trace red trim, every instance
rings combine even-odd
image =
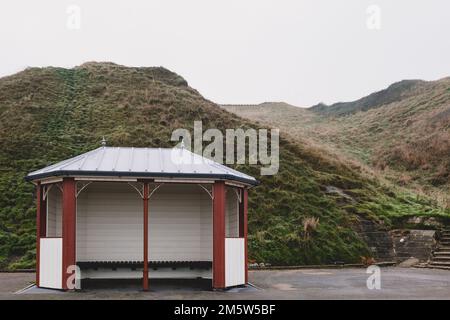
[[[224,181],[214,182],[213,191],[214,198],[213,201],[213,288],[218,289],[225,288],[225,208],[226,200],[225,185]]]
[[[63,289],[68,289],[67,284],[67,280],[71,274],[67,273],[68,267],[76,264],[76,187],[74,178],[64,178],[62,183],[63,187],[63,195],[62,230],[63,245],[62,284]]]
[[[245,253],[245,282],[247,285],[248,281],[248,191],[247,189],[243,189],[242,205],[243,209],[243,236],[245,239],[244,249]]]
[[[143,291],[147,291],[149,287],[148,280],[148,201],[149,187],[148,183],[144,183],[143,194],[143,252]]]
[[[46,200],[43,199],[43,186],[41,186],[41,197],[40,208],[41,206],[40,213],[40,236],[41,238],[46,237],[47,233],[47,209]]]
[[[41,203],[42,195],[41,197],[42,191],[41,183],[37,181],[36,190],[36,204],[37,208],[36,217],[36,285],[39,286],[40,284],[39,280],[40,278],[40,247],[41,227],[41,211],[42,207]]]

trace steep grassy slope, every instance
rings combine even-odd
[[[32,267],[34,263],[34,224],[35,210],[32,185],[22,180],[27,172],[84,152],[98,146],[100,138],[104,135],[111,146],[149,146],[169,147],[171,132],[177,128],[192,128],[194,120],[202,120],[205,128],[250,128],[259,125],[227,112],[205,99],[179,76],[163,68],[128,68],[109,63],[89,63],[72,69],[52,68],[32,68],[0,80],[0,268],[17,268]],[[336,261],[356,262],[364,255],[371,255],[357,231],[359,217],[369,218],[388,227],[398,216],[419,214],[440,215],[446,214],[425,200],[394,192],[390,189],[361,176],[357,170],[337,160],[330,160],[326,154],[306,144],[295,142],[282,135],[279,174],[271,177],[259,177],[258,167],[245,165],[235,167],[259,178],[263,184],[251,191],[249,207],[250,255],[253,260],[275,264],[295,264],[328,263]],[[320,217],[319,226],[309,237],[305,236],[302,222],[305,217]],[[328,192],[331,185],[344,193]]]
[[[395,84],[386,89],[354,102],[337,104],[327,107],[304,109],[278,103],[272,104],[268,103],[257,106],[236,107],[226,106],[227,109],[249,119],[281,127],[295,138],[307,139],[318,145],[329,149],[344,158],[354,160],[367,170],[386,178],[394,183],[431,196],[443,206],[449,207],[450,173],[450,78],[445,78],[438,81],[429,82],[419,81],[403,81]]]
[[[416,95],[418,90],[420,90],[425,84],[425,82],[420,80],[404,80],[399,82],[398,82],[391,85],[385,89],[371,94],[358,100],[350,102],[342,102],[331,105],[319,104],[310,108],[313,111],[322,114],[332,116],[339,116],[352,114],[361,111],[365,111],[395,102],[400,101],[408,97]]]

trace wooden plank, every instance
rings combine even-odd
[[[248,189],[243,189],[243,196],[242,200],[243,206],[243,227],[244,247],[244,256],[245,284],[249,283],[248,282]]]
[[[39,282],[40,287],[56,289],[62,289],[62,273],[63,269],[62,264],[62,238],[41,238],[40,241],[40,255],[39,255],[41,263],[40,265]]]
[[[143,264],[143,290],[148,292],[148,235],[148,226],[149,220],[148,216],[149,204],[149,197],[148,199],[149,191],[149,187],[148,183],[144,183],[143,196],[144,194],[143,201],[143,211],[144,215],[143,216],[143,255],[144,259]]]
[[[223,181],[219,181],[214,184],[213,215],[213,288],[218,289],[225,288],[225,208],[226,198],[225,185]]]
[[[241,285],[245,284],[245,269],[244,271],[245,263],[245,251],[244,247],[245,243],[245,238],[225,238],[225,286],[228,287]]]
[[[36,212],[36,284],[39,288],[40,284],[40,248],[41,226],[40,227],[41,220],[41,212],[42,188],[40,182],[37,182],[36,189],[36,207],[37,205]]]
[[[63,178],[63,195],[62,230],[62,251],[63,255],[62,272],[62,285],[63,289],[75,289],[68,286],[68,279],[70,275],[68,272],[70,266],[75,266],[76,262],[76,191],[75,180],[72,178]]]

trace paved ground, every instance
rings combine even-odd
[[[194,287],[191,283],[178,284],[170,283],[153,283],[151,291],[146,293],[140,291],[138,284],[119,284],[121,288],[102,285],[79,292],[65,292],[33,289],[20,294],[13,293],[31,284],[34,278],[34,274],[18,273],[0,273],[0,299],[145,299],[450,299],[450,270],[412,269],[390,267],[381,269],[381,290],[369,290],[366,284],[367,278],[371,275],[366,273],[366,269],[314,269],[271,271],[253,271],[249,273],[250,280],[257,288],[238,288],[225,292],[213,292],[201,286]]]

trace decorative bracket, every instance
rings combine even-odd
[[[144,198],[144,183],[139,183],[141,188],[141,189],[132,183],[131,182],[127,182],[128,184],[129,185],[136,190],[141,197],[143,200]]]
[[[92,181],[82,182],[81,183],[80,181],[76,183],[77,193],[76,191],[76,196],[78,199],[79,194],[89,185],[93,182]]]
[[[238,198],[238,202],[241,203],[242,201],[242,189],[239,189],[239,190],[235,188],[232,188],[236,194],[237,198]]]
[[[48,196],[48,194],[53,185],[54,184],[50,184],[48,185],[44,185],[43,188],[43,200],[47,200],[46,199]]]
[[[154,193],[155,192],[163,185],[165,184],[163,183],[159,183],[161,184],[158,184],[152,189],[149,188],[148,200],[149,198],[150,200],[150,198]]]
[[[201,184],[196,184],[207,192],[211,199],[214,199],[213,191],[213,187],[211,190],[211,191],[206,188],[206,187]]]
[[[63,188],[61,183],[56,183],[55,185],[58,187],[61,192],[63,192]]]

